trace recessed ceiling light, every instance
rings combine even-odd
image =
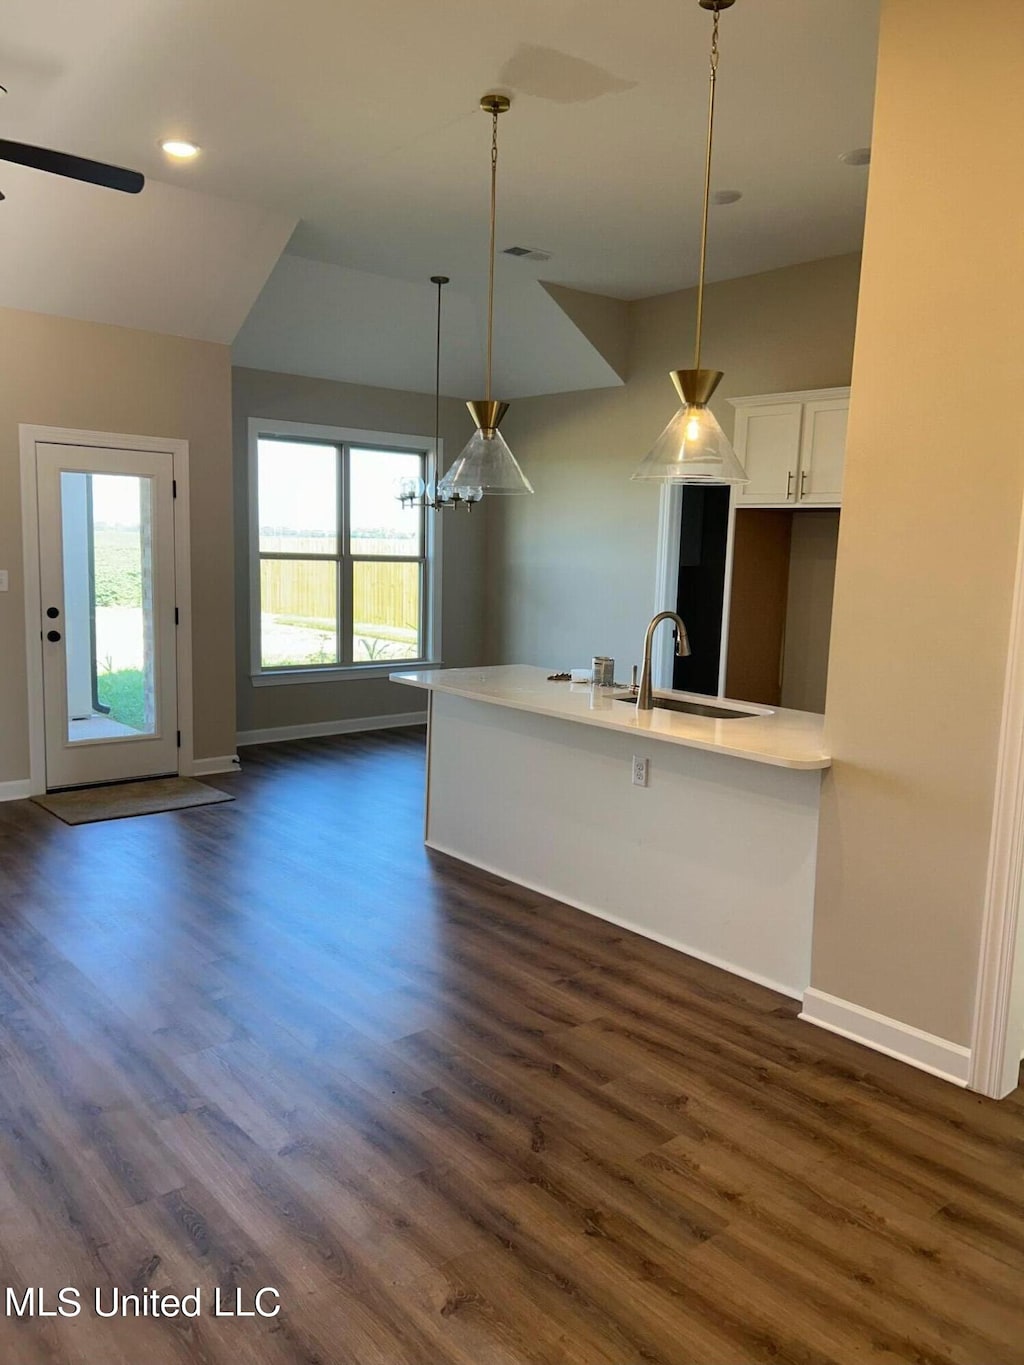
[[[716,205],[729,205],[737,202],[743,197],[742,192],[734,189],[724,189],[715,192],[712,197],[713,201]]]
[[[844,163],[851,166],[866,166],[870,164],[871,158],[871,148],[868,146],[853,149],[842,154],[838,158]]]
[[[170,157],[181,160],[189,160],[197,156],[200,150],[199,146],[189,141],[174,139],[169,139],[161,142],[160,147]]]

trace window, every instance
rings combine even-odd
[[[253,577],[253,678],[259,682],[385,674],[394,667],[429,660],[437,645],[435,572],[440,528],[419,508],[403,508],[395,493],[401,479],[427,480],[433,471],[427,449],[433,442],[416,438],[308,427],[297,424],[251,422],[250,426]]]

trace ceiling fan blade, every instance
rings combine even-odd
[[[76,156],[0,138],[0,159],[70,178],[134,194],[142,191],[145,181],[141,173]]]

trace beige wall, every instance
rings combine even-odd
[[[874,138],[826,710],[836,764],[826,785],[821,827],[813,970],[815,987],[961,1044],[969,1043],[1016,548],[1024,482],[1024,421],[1018,397],[1024,329],[1024,179],[1020,172],[1020,138],[1024,123],[1024,9],[1019,0],[992,0],[981,9],[958,0],[884,0]]]
[[[190,451],[195,720],[195,754],[200,757],[231,755],[235,746],[233,666],[230,399],[230,358],[225,346],[14,310],[0,310],[0,566],[10,571],[10,591],[0,601],[0,782],[23,779],[29,776],[18,425],[22,423],[189,440]]]
[[[434,396],[389,390],[236,367],[233,377],[236,555],[235,565],[238,729],[244,732],[401,713],[423,709],[422,695],[381,679],[253,687],[250,676],[250,599],[248,509],[248,421],[251,417],[417,435],[432,435],[434,422]],[[442,620],[443,663],[449,667],[480,663],[483,607],[483,568],[488,509],[486,503],[470,512],[451,511],[435,514],[443,517]],[[470,437],[472,424],[463,402],[442,400],[441,427],[446,467]]]
[[[781,706],[818,713],[825,710],[826,688],[840,515],[836,510],[805,510],[793,512],[786,616]]]
[[[678,405],[667,371],[690,363],[694,309],[693,290],[632,303],[629,380],[623,388],[521,400],[512,405],[503,429],[536,489],[536,498],[509,499],[493,510],[488,569],[490,615],[486,649],[490,659],[564,667],[585,665],[595,653],[612,654],[623,677],[640,655],[644,630],[654,604],[659,494],[655,487],[630,482],[630,476]],[[849,384],[860,258],[852,254],[709,286],[706,302],[705,358],[726,373],[712,406],[727,432],[733,429],[729,396]]]

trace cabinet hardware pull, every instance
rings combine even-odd
[[[786,496],[788,500],[792,496],[794,477],[794,472],[791,470],[787,472],[787,491]]]
[[[801,471],[800,482],[800,497],[803,498],[806,494],[806,485],[808,473],[806,469]]]

